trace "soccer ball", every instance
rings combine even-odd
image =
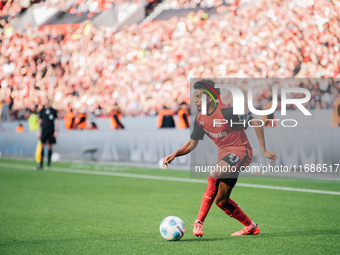
[[[185,231],[185,227],[184,223],[179,217],[173,216],[168,216],[161,222],[160,227],[160,232],[163,238],[170,241],[175,241],[180,240],[183,236]]]
[[[53,162],[58,162],[59,161],[61,157],[59,153],[53,153],[51,156],[52,163]]]
[[[158,163],[158,167],[162,169],[168,168],[165,166],[163,168],[162,164],[163,162],[163,158],[161,158]]]

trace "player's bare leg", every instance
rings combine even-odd
[[[229,198],[233,188],[234,187],[227,183],[232,183],[227,177],[232,177],[232,175],[228,175],[228,173],[223,173],[223,179],[219,183],[217,194],[215,200],[216,205],[221,209],[228,215],[233,218],[234,218],[244,225],[245,227],[240,231],[233,233],[232,236],[251,235],[257,235],[260,231],[258,225],[253,222],[243,211],[238,205],[238,204]],[[229,167],[228,163],[222,161],[218,163]]]

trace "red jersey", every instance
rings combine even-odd
[[[225,156],[231,153],[237,154],[246,154],[252,159],[252,148],[246,135],[245,130],[248,126],[247,123],[252,117],[247,114],[241,116],[232,114],[232,107],[226,106],[222,106],[218,104],[213,112],[209,115],[203,115],[200,113],[197,115],[193,131],[191,135],[191,139],[196,140],[202,140],[205,134],[216,144],[219,150],[218,161],[219,161]],[[214,124],[214,120],[216,121],[217,119],[222,120],[226,120],[229,122],[225,124]],[[235,123],[245,123],[245,125],[237,124]],[[233,123],[231,128],[230,123]]]

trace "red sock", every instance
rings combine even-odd
[[[228,204],[224,205],[220,204],[217,204],[218,207],[222,209],[225,213],[231,217],[235,218],[237,220],[245,226],[247,227],[248,226],[252,224],[252,220],[248,217],[238,205],[237,203],[230,199],[228,200]]]
[[[204,193],[199,211],[197,218],[197,220],[203,223],[208,213],[215,198],[217,186],[217,178],[214,178],[210,177],[207,179],[208,181],[207,187]]]

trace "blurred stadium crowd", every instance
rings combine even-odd
[[[168,5],[179,8],[201,5],[206,6],[217,5],[216,15],[208,16],[204,11],[192,12],[183,18],[174,17],[169,20],[135,24],[114,32],[106,27],[95,27],[88,22],[83,23],[77,30],[69,28],[66,34],[41,32],[38,28],[27,26],[25,30],[15,30],[8,21],[1,19],[0,43],[0,107],[9,109],[11,119],[24,118],[27,111],[40,104],[41,97],[49,96],[53,101],[53,105],[59,112],[61,117],[71,108],[81,111],[83,109],[96,115],[108,115],[114,103],[119,103],[124,114],[132,116],[155,115],[165,105],[173,109],[178,107],[179,103],[190,99],[189,80],[194,77],[232,77],[265,78],[269,77],[288,78],[293,77],[340,78],[340,3],[336,1],[320,0],[282,1],[262,0],[208,1],[168,0]],[[331,82],[326,85],[308,82],[301,85],[313,90],[310,108],[331,108],[340,85]],[[31,4],[43,1],[13,1],[1,1],[1,15],[15,16]],[[68,4],[68,9],[77,4],[77,8],[84,2],[96,2],[97,9],[101,1],[60,1],[46,0],[50,4]],[[269,92],[263,89],[257,96],[260,109],[267,101],[263,100]],[[23,2],[27,5],[19,5]]]
[[[101,10],[105,10],[111,7],[111,5],[118,1],[118,0],[87,0],[88,1],[80,0],[0,0],[0,16],[8,16],[13,18],[22,13],[29,7],[33,4],[38,4],[40,3],[45,5],[48,7],[58,7],[62,9],[71,13],[88,12],[96,12]],[[119,0],[121,3],[126,0]]]

